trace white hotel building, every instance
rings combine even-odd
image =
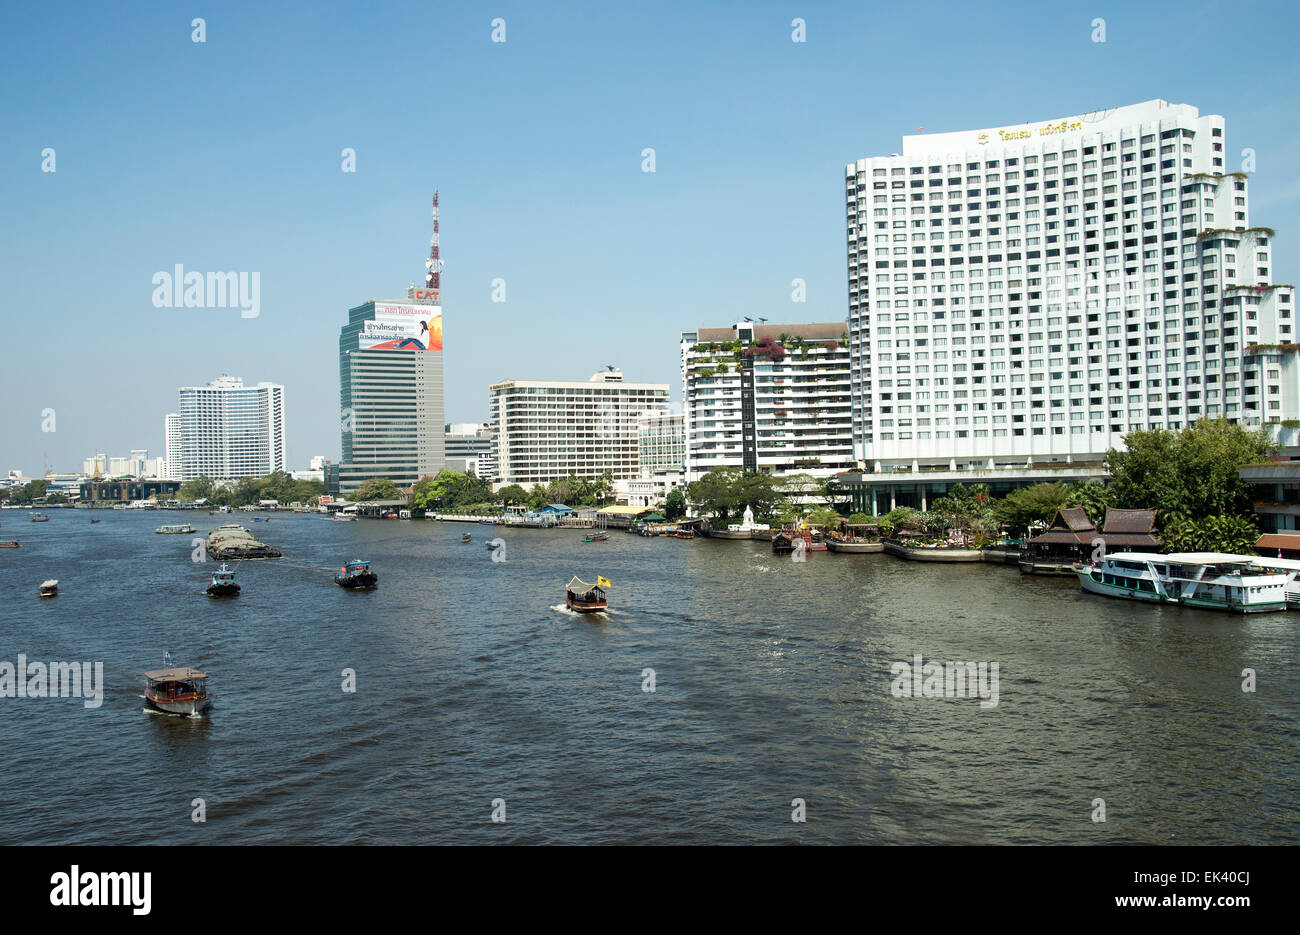
[[[1247,176],[1229,164],[1224,118],[1158,100],[1095,113],[1006,127],[904,137],[901,154],[860,160],[845,167],[855,454],[869,473],[911,468],[989,469],[1045,462],[1098,461],[1132,429],[1182,428],[1201,417],[1223,416],[1250,427],[1300,416],[1293,288],[1272,283],[1271,231],[1250,221]]]
[[[640,472],[638,420],[648,413],[668,414],[668,385],[624,382],[620,371],[608,369],[583,382],[507,380],[490,386],[490,423],[495,431],[491,453],[496,469],[496,487],[518,484],[526,488],[570,476],[594,478],[608,471],[616,482],[637,477]]]
[[[169,448],[168,469],[175,479],[187,481],[203,475],[217,480],[264,476],[274,471],[285,470],[283,386],[267,382],[247,387],[240,378],[223,376],[202,387],[180,388],[180,462],[178,471],[172,467]]]
[[[694,481],[715,468],[724,467],[782,475],[803,473],[826,478],[854,467],[850,407],[850,355],[843,322],[804,324],[768,324],[741,322],[725,328],[702,328],[682,334],[680,346],[683,387],[687,482]]]

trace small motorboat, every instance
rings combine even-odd
[[[587,584],[575,576],[566,586],[566,594],[565,601],[568,608],[577,613],[594,613],[606,611],[608,605],[606,592],[603,586],[608,586],[609,582],[598,576],[598,581],[596,585]]]
[[[353,560],[346,563],[335,576],[335,580],[338,585],[347,589],[364,590],[377,588],[378,576],[370,570],[370,561],[360,560]]]
[[[0,540],[0,548],[9,548],[14,549],[21,548],[20,543],[16,540]]]
[[[461,543],[468,543],[471,541],[472,537],[470,533],[464,533],[461,538]]]
[[[494,551],[502,547],[504,543],[499,539],[494,539],[486,542],[485,544],[487,551]]]
[[[99,518],[91,518],[90,521],[91,524],[96,524],[101,522],[103,521]]]
[[[48,579],[39,586],[39,595],[43,598],[50,598],[58,595],[58,581],[55,579]]]
[[[224,562],[219,569],[213,572],[211,582],[205,592],[212,597],[230,597],[237,596],[240,592],[240,585],[234,581],[234,573]]]
[[[212,704],[206,685],[208,675],[187,667],[171,667],[143,673],[147,682],[144,697],[147,707],[160,712],[182,716],[198,717]]]
[[[601,531],[584,536],[583,541],[588,542],[606,541],[608,538],[608,533]]]
[[[33,513],[30,516],[32,523],[41,522],[48,522],[50,518],[49,514]]]

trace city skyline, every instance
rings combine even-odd
[[[349,36],[281,12],[241,5],[207,18],[205,42],[191,42],[190,16],[167,11],[5,11],[6,35],[29,37],[7,49],[14,66],[48,76],[0,106],[9,127],[0,192],[23,223],[0,234],[10,290],[10,344],[38,348],[60,334],[56,382],[45,354],[23,355],[6,368],[3,469],[75,471],[87,454],[136,446],[165,451],[161,422],[174,389],[222,372],[258,374],[287,388],[286,462],[297,467],[313,455],[340,457],[336,407],[303,403],[337,398],[336,324],[361,298],[400,295],[423,276],[430,192],[441,187],[445,301],[451,342],[445,375],[447,421],[483,422],[488,414],[488,385],[503,379],[565,380],[611,362],[641,380],[667,383],[680,411],[677,336],[706,320],[835,321],[848,318],[842,176],[846,162],[898,150],[900,137],[1040,121],[1161,98],[1226,118],[1226,171],[1240,170],[1244,148],[1253,150],[1259,172],[1250,172],[1251,221],[1275,227],[1275,282],[1293,279],[1300,264],[1300,186],[1287,170],[1295,95],[1244,97],[1241,85],[1288,89],[1297,69],[1285,48],[1285,27],[1261,33],[1254,20],[1223,18],[1211,29],[1172,3],[1104,15],[1106,42],[1093,41],[1092,13],[1071,21],[1024,4],[946,15],[944,30],[924,38],[935,62],[972,62],[989,93],[953,93],[951,67],[918,73],[893,93],[863,100],[861,78],[902,73],[915,49],[872,39],[904,32],[904,12],[821,6],[804,14],[766,3],[738,14],[655,10],[546,15],[508,4],[498,12],[440,13],[436,120],[411,121],[410,105],[435,89],[422,64],[383,55],[416,6],[382,11],[366,36]],[[176,268],[258,274],[260,298],[254,318],[233,304],[203,309],[155,306],[153,277]],[[277,68],[301,78],[259,99],[250,92],[270,37],[301,33],[300,43],[276,46]],[[1231,81],[1193,65],[1239,44],[1252,50]],[[384,64],[341,81],[324,67],[345,48]],[[97,286],[93,303],[68,303],[60,282],[71,266]],[[1182,73],[1149,54],[1152,33],[1186,54]],[[221,134],[186,129],[184,114],[229,115]],[[1279,3],[1257,14],[1283,27],[1298,15]],[[185,79],[159,88],[158,67],[181,69]],[[1019,39],[1013,56],[1000,55],[1011,19]],[[806,43],[791,42],[793,16],[806,17]],[[118,129],[129,123],[163,128],[137,138]],[[492,43],[492,18],[506,20],[507,42]],[[87,91],[87,74],[108,74],[113,80]],[[55,151],[56,172],[41,172],[45,148]],[[806,303],[791,302],[795,279],[804,280]],[[98,112],[122,98],[111,126]],[[584,335],[583,357],[569,351],[576,333]],[[608,76],[597,88],[586,81],[591,68]],[[641,171],[652,147],[655,173]],[[356,172],[341,171],[351,149]],[[505,302],[492,301],[502,279]]]

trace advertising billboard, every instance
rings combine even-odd
[[[440,306],[376,302],[374,319],[364,322],[362,331],[359,336],[359,348],[366,350],[403,350],[422,351],[443,349],[442,332],[442,318]]]

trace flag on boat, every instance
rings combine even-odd
[[[602,576],[597,575],[597,586],[604,588],[607,588],[611,586],[610,581]]]

